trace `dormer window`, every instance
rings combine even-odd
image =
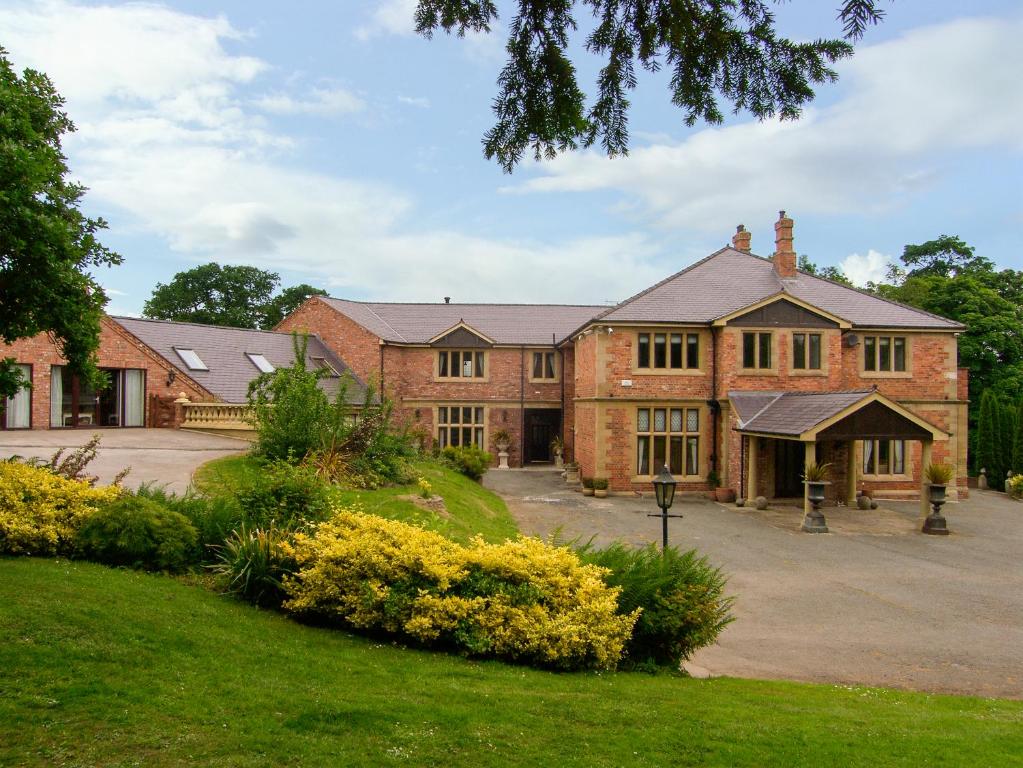
[[[323,357],[311,357],[310,359],[316,367],[327,372],[330,376],[340,376],[340,373]]]
[[[209,371],[208,367],[193,349],[174,347],[175,351],[182,360],[188,369],[194,371]]]
[[[246,353],[246,355],[255,366],[259,370],[263,373],[270,373],[274,372],[275,368],[262,354]]]

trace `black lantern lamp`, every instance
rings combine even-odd
[[[668,509],[672,506],[677,483],[666,464],[653,480],[656,503],[661,510],[661,514],[649,514],[650,517],[660,517],[662,521],[662,552],[668,548],[668,517],[682,518],[680,514],[668,514]]]

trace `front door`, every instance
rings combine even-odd
[[[779,498],[794,498],[803,496],[804,490],[802,480],[803,467],[805,459],[805,447],[800,441],[775,440],[775,496]]]
[[[553,457],[550,446],[552,439],[560,433],[561,412],[557,409],[533,409],[525,411],[524,464],[553,462]]]

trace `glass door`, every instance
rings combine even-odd
[[[9,429],[26,429],[31,427],[31,388],[22,388],[12,397],[7,399],[0,408],[0,428]],[[14,366],[20,371],[22,379],[31,382],[31,365],[19,364]]]

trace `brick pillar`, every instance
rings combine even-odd
[[[737,250],[749,253],[751,249],[751,233],[741,224],[737,226],[736,234],[732,238],[733,247]]]
[[[787,217],[783,209],[779,214],[779,219],[774,225],[776,236],[776,246],[773,258],[774,267],[778,276],[784,279],[796,277],[796,256],[793,246],[793,229],[794,223],[792,219]]]

